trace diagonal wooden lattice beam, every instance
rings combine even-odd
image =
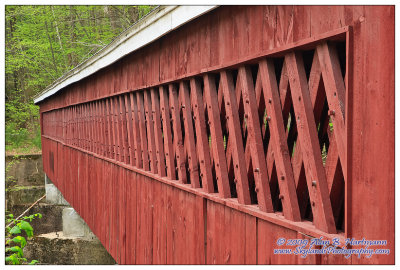
[[[146,126],[145,122],[144,109],[143,92],[137,90],[136,94],[137,108],[137,112],[139,125],[140,135],[140,139],[142,147],[141,156],[142,154],[142,168],[147,171],[149,171],[149,164],[148,145],[146,131]]]
[[[162,177],[166,176],[165,163],[164,147],[162,133],[161,117],[160,110],[160,101],[158,93],[158,89],[153,88],[149,91],[151,91],[152,114],[153,115],[154,127],[155,141],[157,161],[157,171],[158,175]]]
[[[173,149],[172,136],[170,114],[170,109],[167,91],[164,86],[159,87],[160,100],[161,114],[163,127],[164,141],[164,147],[167,173],[167,177],[172,180],[176,180],[175,162]]]
[[[135,146],[134,137],[135,139],[135,132],[133,124],[133,117],[130,97],[129,93],[124,96],[127,113],[128,136],[129,145],[130,157],[130,165],[134,166],[136,165]]]
[[[201,89],[200,81],[196,78],[192,78],[190,82],[191,94],[191,104],[193,112],[193,118],[195,123],[195,127],[197,142],[197,150],[199,161],[200,171],[200,175],[202,182],[202,186],[205,191],[212,193],[214,192],[214,186],[212,172],[210,150],[206,126],[204,111],[204,107]]]
[[[113,138],[113,134],[112,130],[113,126],[112,116],[110,100],[111,99],[107,98],[106,101],[107,120],[108,132],[108,140],[109,156],[112,160],[114,157],[114,149]]]
[[[146,125],[148,144],[148,148],[150,160],[150,168],[152,173],[157,174],[157,162],[156,147],[154,129],[154,122],[153,115],[151,111],[152,107],[150,94],[150,90],[148,89],[149,90],[144,90],[144,103],[145,113]]]
[[[222,71],[221,74],[222,89],[224,96],[227,119],[229,130],[229,138],[232,142],[235,147],[232,152],[232,156],[233,160],[236,183],[236,187],[238,198],[239,203],[246,204],[251,204],[248,179],[245,160],[243,159],[244,155],[244,151],[242,135],[239,116],[234,84],[233,82],[232,75],[227,71]]]
[[[300,221],[301,219],[297,198],[296,189],[290,159],[290,154],[287,146],[285,128],[282,113],[281,104],[279,96],[278,87],[276,81],[276,77],[272,60],[262,60],[259,64],[259,70],[262,82],[267,113],[269,116],[269,126],[271,134],[271,143],[275,153],[275,160],[280,191],[283,196],[281,200],[285,217],[291,220]]]
[[[248,139],[246,146],[247,153],[250,153],[252,161],[254,173],[258,203],[260,210],[267,212],[272,212],[274,211],[271,197],[267,170],[263,147],[262,137],[258,112],[254,87],[252,78],[251,71],[248,67],[240,67],[238,76],[241,78],[239,80],[244,102],[244,110],[247,116],[247,123]]]
[[[344,118],[345,112],[345,86],[341,71],[339,60],[336,49],[333,45],[325,42],[317,46],[317,51],[322,73],[330,113],[333,124],[336,141],[340,159],[344,174],[345,176],[347,171],[346,160],[346,149],[345,122]]]
[[[132,114],[132,122],[134,138],[135,152],[135,160],[136,158],[135,166],[138,168],[142,168],[143,166],[142,151],[142,147],[140,131],[139,122],[138,110],[137,101],[137,95],[134,93],[130,93],[130,98]]]
[[[120,128],[122,150],[123,156],[123,162],[128,163],[129,161],[128,157],[129,153],[128,154],[129,149],[129,145],[127,136],[128,130],[127,132],[127,127],[126,112],[125,103],[124,99],[122,95],[119,96],[120,112],[120,120],[121,130]]]
[[[218,97],[215,84],[215,78],[209,74],[205,74],[204,77],[204,96],[206,103],[207,109],[210,128],[212,149],[213,149],[213,157],[214,161],[219,195],[224,198],[230,198],[231,196],[229,182],[226,159],[224,147],[223,142],[222,130],[220,118],[220,112],[218,106]]]
[[[297,116],[298,137],[302,145],[302,153],[304,162],[308,188],[311,202],[315,226],[324,231],[330,233],[336,233],[336,229],[331,206],[325,172],[322,161],[318,139],[312,104],[309,92],[302,56],[300,53],[291,52],[286,55],[285,60],[288,71],[294,109]]]
[[[316,123],[320,122],[322,110],[324,102],[324,93],[322,84],[321,79],[321,71],[317,55],[315,54],[313,59],[313,63],[310,71],[310,75],[308,83],[308,88],[310,92],[311,101],[313,106],[314,118]],[[292,163],[294,174],[297,190],[297,194],[304,196],[307,191],[307,187],[303,178],[306,176],[301,172],[304,171],[302,149],[302,145],[300,140],[297,140],[296,147],[294,154],[292,158]],[[305,199],[299,198],[299,204],[301,213],[305,213],[307,206],[307,202]],[[287,96],[284,102],[287,103],[289,98]]]
[[[197,156],[194,130],[193,129],[193,120],[190,103],[190,95],[188,86],[186,82],[182,81],[180,83],[179,90],[182,112],[182,116],[184,124],[185,136],[185,143],[187,150],[187,157],[188,161],[190,178],[192,187],[196,188],[200,188],[199,170],[199,166]]]
[[[180,113],[180,108],[178,98],[178,90],[174,84],[169,84],[169,97],[172,120],[174,137],[173,143],[175,148],[175,155],[177,164],[178,178],[181,183],[187,183],[185,159],[184,143],[182,135],[182,131]]]

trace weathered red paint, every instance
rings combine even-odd
[[[40,103],[43,163],[45,172],[87,223],[119,264],[358,264],[394,264],[394,6],[244,6],[222,6],[183,26],[91,76],[67,87],[62,91]],[[293,255],[273,255],[279,238],[296,239],[322,236],[329,239],[336,237],[387,241],[390,254],[348,259],[338,255],[311,255],[304,259]],[[326,148],[326,162],[321,162],[321,150]]]

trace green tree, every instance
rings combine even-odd
[[[153,9],[154,6],[10,6],[5,9],[6,30],[5,51],[6,107],[6,150],[11,150],[17,148],[29,148],[29,146],[40,148],[39,110],[33,103],[32,97],[66,72],[93,55],[122,32]]]

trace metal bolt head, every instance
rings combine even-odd
[[[314,179],[312,182],[312,186],[315,187],[317,186],[317,183]]]
[[[255,172],[260,172],[260,169],[259,168],[255,168],[254,171]]]
[[[268,101],[271,105],[272,102],[272,99],[270,97]]]
[[[279,196],[279,200],[280,198],[282,200],[284,197],[281,193]]]
[[[334,116],[335,115],[335,111],[333,110],[329,110],[328,113],[330,116]]]
[[[268,115],[266,118],[267,121],[270,121],[271,119],[270,115],[269,117]]]

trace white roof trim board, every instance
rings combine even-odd
[[[65,87],[73,83],[81,80],[93,74],[103,68],[110,65],[126,55],[150,43],[175,29],[188,22],[217,7],[218,6],[160,6],[154,10],[131,27],[122,33],[108,45],[103,48],[93,56],[77,66],[56,80],[34,98],[34,103],[36,104],[53,95]]]

